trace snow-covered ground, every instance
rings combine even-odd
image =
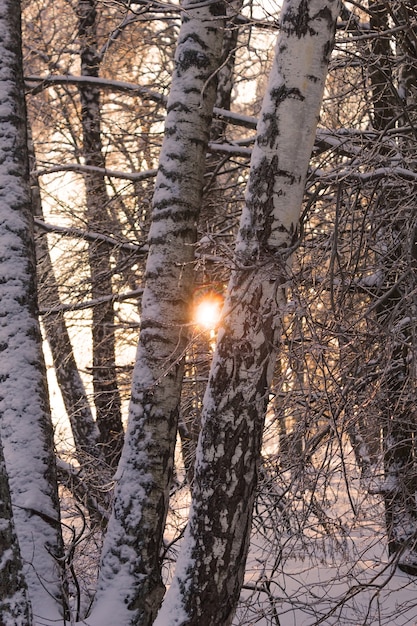
[[[379,498],[369,494],[357,473],[351,451],[346,443],[343,452],[343,461],[337,446],[329,446],[303,471],[294,467],[282,472],[270,473],[263,477],[255,513],[251,545],[244,588],[232,626],[417,626],[417,579],[397,570],[388,557],[384,525],[384,508]],[[171,511],[167,526],[166,544],[175,541],[168,551],[164,571],[168,585],[173,572],[175,557],[180,549],[181,539],[175,540],[188,517],[189,493],[185,486],[173,494]],[[100,546],[97,538],[88,536],[80,541],[74,565],[80,569],[79,583],[83,588],[93,590],[94,569],[99,557]],[[96,613],[94,620],[79,621],[78,626],[100,626]],[[109,601],[104,608],[107,613],[114,609]],[[36,626],[50,624],[43,617]],[[88,607],[88,599],[84,597],[83,606]],[[68,523],[72,524],[69,510]]]
[[[351,451],[345,446],[343,466],[337,453],[326,469],[331,472],[328,478],[317,475],[314,490],[306,489],[303,494],[299,493],[299,505],[294,498],[288,514],[290,528],[285,529],[276,512],[264,511],[268,528],[262,530],[262,521],[254,520],[258,527],[253,534],[245,584],[234,626],[310,626],[322,624],[326,626],[417,626],[417,579],[399,571],[388,557],[384,524],[384,508],[379,498],[369,494],[357,475]]]
[[[244,588],[233,626],[361,626],[417,626],[417,579],[399,571],[387,555],[383,505],[377,496],[370,495],[357,474],[352,452],[346,442],[343,452],[343,464],[337,446],[323,454],[307,472],[310,476],[307,489],[305,477],[291,475],[290,471],[282,473],[276,481],[268,482],[268,490],[262,483],[256,513]],[[187,497],[185,491],[180,491],[176,498],[172,529],[187,516]],[[333,452],[330,462],[325,463],[323,458]],[[168,530],[167,540],[173,539]]]

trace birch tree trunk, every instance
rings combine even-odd
[[[128,425],[123,452],[118,471],[115,501],[104,548],[94,616],[98,614],[102,626],[114,624],[116,614],[118,625],[132,624],[144,626],[152,623],[165,591],[161,578],[160,554],[169,499],[183,370],[183,358],[187,343],[193,285],[193,265],[196,230],[201,204],[205,157],[216,90],[215,74],[220,62],[225,11],[223,2],[204,4],[186,1],[183,5],[182,20],[168,105],[164,139],[154,194],[152,220],[149,238],[149,253],[145,275],[145,288],[142,302],[140,339],[133,376]],[[108,598],[113,603],[113,610],[106,611]]]
[[[13,507],[14,520],[34,615],[39,620],[46,615],[52,619],[62,619],[62,599],[61,576],[57,559],[62,557],[62,542],[54,455],[53,432],[50,416],[41,338],[37,315],[36,288],[36,274],[31,207],[21,46],[20,3],[13,0],[2,0],[0,7],[0,53],[1,63],[0,86],[0,296],[0,427]]]
[[[194,470],[197,444],[201,423],[201,415],[202,401],[207,383],[211,359],[211,350],[208,337],[203,334],[190,345],[191,355],[191,378],[195,379],[189,385],[190,390],[188,394],[183,392],[183,399],[181,410],[179,432],[181,436],[182,449],[188,484],[192,488],[194,477]],[[234,82],[235,56],[238,39],[239,28],[234,22],[234,18],[238,15],[242,7],[242,0],[236,0],[226,6],[227,19],[224,31],[221,65],[217,73],[217,86],[215,107],[230,111]],[[206,160],[206,180],[211,180],[204,194],[200,218],[200,224],[209,223],[213,216],[213,206],[218,210],[225,203],[223,190],[216,180],[215,172],[218,166],[218,155],[208,154]],[[224,141],[227,121],[214,118],[210,130],[210,142]],[[195,277],[197,282],[200,277]]]
[[[281,333],[280,321],[285,303],[285,285],[288,280],[287,265],[296,238],[307,170],[315,135],[340,2],[333,0],[287,0],[282,7],[280,35],[277,42],[276,55],[261,113],[235,255],[234,269],[229,285],[203,410],[202,429],[198,446],[191,514],[175,577],[155,624],[162,625],[228,625],[232,621],[243,580],[248,550],[265,412]]]
[[[29,601],[26,583],[24,578],[22,561],[15,531],[9,487],[2,446],[0,441],[0,560],[0,624],[19,626],[30,626],[32,622],[31,606]]]
[[[93,383],[97,425],[100,433],[100,442],[103,447],[105,457],[110,466],[116,467],[120,457],[124,437],[121,413],[121,401],[117,381],[115,353],[114,310],[113,300],[108,300],[94,306],[92,324],[93,350]],[[90,84],[85,84],[79,87],[81,102],[81,115],[83,135],[83,153],[85,164],[104,170],[105,165],[101,135],[101,115],[100,88]],[[100,59],[97,47],[97,13],[95,0],[78,0],[78,32],[81,49],[81,72],[83,76],[98,77]],[[93,231],[105,233],[112,229],[108,209],[109,198],[107,193],[104,175],[98,172],[91,172],[85,175],[86,200],[87,210],[86,214],[87,228]],[[89,260],[91,279],[91,296],[94,301],[112,293],[112,274],[108,247],[105,242],[89,242]]]

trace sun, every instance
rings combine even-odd
[[[219,322],[221,317],[222,299],[218,294],[207,294],[197,302],[194,311],[194,323],[204,329],[209,330],[215,329]]]

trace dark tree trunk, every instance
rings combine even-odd
[[[85,454],[96,457],[100,456],[98,445],[98,431],[96,427],[82,380],[75,359],[63,312],[55,312],[60,302],[60,295],[50,254],[46,233],[41,231],[36,234],[36,246],[37,268],[39,289],[38,300],[40,309],[44,311],[42,320],[46,338],[50,347],[57,380],[71,427],[76,453],[81,463],[86,460]],[[41,195],[37,180],[33,180],[31,187],[32,210],[35,217],[44,220]],[[36,170],[36,161],[32,141],[29,140],[29,155],[31,163],[31,171]]]
[[[413,378],[415,339],[411,323],[406,321],[414,307],[416,284],[416,262],[413,256],[415,233],[412,227],[413,215],[401,210],[401,198],[396,189],[387,188],[380,196],[381,222],[379,237],[381,271],[385,278],[385,283],[378,295],[380,303],[376,309],[377,320],[381,329],[381,350],[386,359],[381,376],[381,424],[382,428],[385,480],[383,488],[389,554],[397,557],[399,568],[417,575],[417,473],[415,435],[417,423],[414,402],[410,395]],[[371,30],[382,33],[380,37],[372,40],[372,62],[370,72],[373,101],[373,125],[382,133],[394,125],[399,117],[401,101],[395,89],[391,61],[392,51],[390,38],[383,35],[390,28],[389,21],[392,16],[385,2],[369,2]],[[405,267],[409,268],[408,278],[398,282],[400,274]],[[401,51],[402,47],[400,40],[396,45]],[[406,58],[406,50],[402,50]]]
[[[107,462],[115,468],[119,460],[123,444],[123,428],[121,414],[121,401],[118,386],[115,356],[114,307],[113,301],[109,300],[93,306],[92,332],[93,342],[93,383],[96,420],[100,435],[99,439]],[[79,87],[81,102],[81,115],[83,135],[83,155],[86,165],[105,168],[101,135],[101,113],[100,90],[92,84]],[[98,77],[100,61],[97,49],[97,39],[96,28],[97,16],[95,0],[78,0],[78,33],[80,45],[81,71],[82,76]],[[104,175],[96,172],[85,174],[86,202],[87,207],[86,216],[87,229],[96,232],[111,233],[111,222],[108,210],[109,197],[107,193]],[[95,300],[112,294],[112,273],[108,246],[102,242],[89,242],[89,259],[91,283],[91,298]]]

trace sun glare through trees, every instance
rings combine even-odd
[[[195,324],[205,330],[214,331],[219,323],[221,318],[221,314],[223,303],[222,297],[213,293],[209,293],[199,299],[196,303],[194,308],[193,317]]]

